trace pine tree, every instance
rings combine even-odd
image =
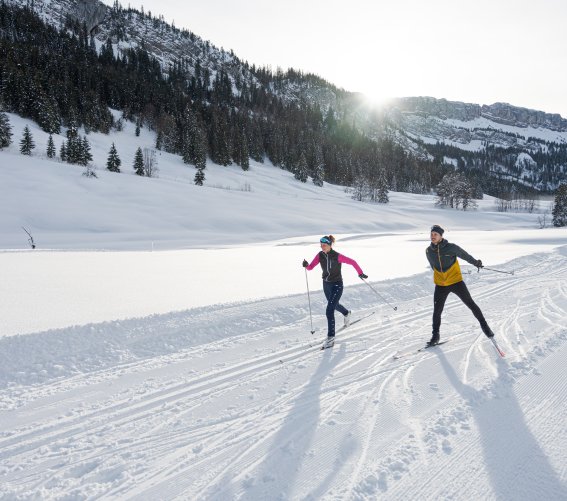
[[[80,149],[80,159],[79,163],[82,165],[86,166],[93,158],[91,151],[90,145],[88,141],[86,136],[85,135],[80,143],[81,148]]]
[[[60,133],[61,127],[61,119],[60,119],[56,101],[52,97],[42,96],[38,105],[38,112],[37,121],[41,128],[46,132],[51,134],[56,133],[56,134]]]
[[[60,155],[61,161],[66,162],[67,160],[67,150],[66,143],[67,142],[63,141],[60,148]]]
[[[313,184],[317,186],[322,187],[323,185],[325,172],[324,171],[324,165],[322,164],[318,164],[314,170],[313,175]]]
[[[202,168],[198,168],[194,178],[194,183],[195,185],[202,186],[205,179],[204,169]]]
[[[12,143],[11,139],[12,135],[11,128],[8,117],[4,112],[0,112],[0,150],[7,147]]]
[[[76,125],[74,121],[72,120],[66,133],[67,138],[66,147],[66,159],[65,159],[68,163],[75,164],[80,163],[81,154],[82,148],[82,143],[80,138],[78,134],[78,130]]]
[[[140,124],[139,120],[136,121],[135,136],[138,137],[139,137],[140,133]]]
[[[119,157],[114,143],[112,143],[109,153],[107,161],[107,170],[119,173],[120,169],[121,161]]]
[[[197,132],[196,118],[189,106],[185,112],[182,134],[182,158],[185,164],[196,164],[195,147],[195,143],[196,139],[195,136]]]
[[[35,147],[31,133],[27,124],[24,129],[23,136],[20,142],[20,153],[24,155],[31,155],[31,152]]]
[[[376,190],[376,200],[380,203],[389,203],[388,188],[388,184],[385,169],[380,169],[378,176]]]
[[[141,147],[139,147],[136,152],[135,155],[133,167],[135,171],[136,175],[143,176],[144,176],[145,172],[144,171],[144,160],[143,153]]]
[[[51,133],[49,136],[47,147],[47,157],[51,159],[55,157],[56,153],[56,151],[52,135]]]
[[[246,131],[242,129],[241,133],[240,152],[240,164],[241,168],[245,171],[249,170],[249,154],[248,139]]]
[[[556,191],[555,196],[553,210],[552,208],[553,225],[556,227],[560,227],[567,226],[567,184],[561,184]]]
[[[354,178],[352,185],[350,189],[351,193],[351,199],[358,201],[364,201],[368,197],[370,190],[367,179],[361,174],[357,174]]]
[[[203,170],[206,168],[207,148],[207,144],[206,135],[202,128],[198,125],[195,135],[194,150],[195,168]],[[202,175],[204,181],[204,172]]]
[[[294,178],[304,183],[307,181],[308,177],[307,163],[305,157],[305,156],[302,152],[297,165],[294,169]]]

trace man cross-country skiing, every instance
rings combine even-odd
[[[430,243],[426,250],[426,255],[430,265],[434,272],[435,291],[434,296],[434,307],[432,327],[432,338],[426,345],[433,346],[439,343],[440,337],[439,331],[441,323],[441,317],[447,297],[451,292],[455,293],[472,312],[479,322],[484,334],[489,338],[493,338],[494,334],[488,325],[481,310],[473,300],[463,280],[457,258],[463,259],[479,269],[483,267],[482,261],[474,258],[456,244],[452,244],[443,238],[444,229],[437,225],[431,227]]]

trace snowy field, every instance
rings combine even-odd
[[[469,213],[435,208],[433,197],[393,193],[387,206],[353,202],[341,187],[298,183],[289,173],[267,164],[252,163],[248,173],[235,166],[208,165],[206,187],[192,185],[195,170],[172,155],[161,154],[158,179],[137,178],[131,168],[135,148],[151,145],[153,138],[147,130],[137,139],[130,124],[112,137],[90,134],[98,180],[81,177],[82,168],[39,158],[48,138],[30,122],[39,153],[27,159],[17,153],[17,144],[0,154],[0,500],[159,499],[218,500],[567,500],[567,379],[567,237],[564,229],[539,229],[538,219],[548,207],[542,204],[537,214],[497,213],[489,196]],[[447,302],[440,335],[451,342],[427,352],[414,352],[430,337],[433,287],[424,252],[433,222],[448,228],[445,236],[488,265],[515,275],[463,268],[465,280],[507,355],[502,360],[482,334],[472,314],[452,295]],[[348,266],[342,267],[346,285],[342,302],[358,318],[375,313],[338,334],[335,348],[321,352],[316,345],[327,335],[319,269],[308,273],[315,332],[312,336],[302,259],[316,255],[319,237],[330,232],[337,236],[336,249],[359,262],[379,297]],[[123,161],[123,174],[106,173],[102,168],[113,140]],[[16,144],[26,122],[10,114]],[[31,230],[38,249],[28,250],[22,226]]]

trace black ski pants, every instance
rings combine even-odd
[[[455,293],[461,300],[472,312],[479,322],[483,331],[486,333],[488,326],[482,312],[478,306],[473,300],[464,281],[461,281],[448,286],[442,286],[436,285],[434,295],[433,327],[432,328],[433,337],[439,337],[439,331],[441,323],[441,317],[447,297],[451,293]]]

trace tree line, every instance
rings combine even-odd
[[[159,62],[142,46],[116,54],[110,37],[97,52],[94,39],[84,26],[69,18],[63,30],[58,30],[42,21],[30,7],[20,7],[2,2],[0,8],[0,106],[5,110],[36,121],[43,130],[51,134],[82,127],[87,134],[91,131],[110,132],[116,122],[108,108],[120,110],[125,118],[156,132],[156,149],[180,155],[186,163],[195,166],[202,183],[207,156],[219,165],[237,164],[244,170],[249,169],[249,158],[262,163],[266,157],[275,165],[290,171],[302,182],[312,177],[314,184],[322,185],[323,181],[351,186],[363,180],[375,190],[377,183],[399,191],[429,192],[450,169],[434,161],[417,159],[389,140],[373,141],[354,126],[342,120],[337,112],[329,108],[324,114],[318,106],[304,102],[287,102],[274,91],[286,80],[315,78],[293,70],[272,72],[268,69],[252,67],[250,71],[255,80],[231,76],[221,66],[214,76],[196,60],[179,59],[165,75]]]

